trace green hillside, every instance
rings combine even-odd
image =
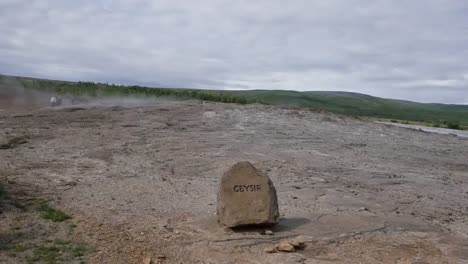
[[[413,121],[440,123],[460,123],[464,125],[468,125],[468,105],[427,104],[381,98],[360,94],[352,93],[348,93],[313,92],[275,91],[256,91],[242,92],[237,92],[248,99],[256,99],[267,104],[291,106],[316,108],[338,113],[359,116],[375,117]]]
[[[468,105],[425,104],[399,100],[385,99],[357,93],[339,92],[323,92],[319,91],[305,92],[273,90],[228,91],[166,88],[155,88],[136,86],[125,86],[86,82],[70,82],[0,75],[0,87],[13,86],[19,86],[27,88],[62,94],[97,96],[128,96],[151,97],[169,97],[181,99],[197,99],[209,101],[244,104],[257,103],[289,107],[299,107],[324,110],[336,113],[356,116],[389,119],[394,122],[402,122],[407,121],[420,122],[428,125],[457,128],[468,128]]]

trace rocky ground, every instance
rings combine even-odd
[[[4,188],[0,217],[0,263],[54,263],[173,263],[456,263],[468,263],[468,139],[447,135],[428,133],[326,113],[264,106],[192,102],[162,102],[152,105],[126,107],[118,106],[80,106],[26,110],[17,108],[0,111],[0,181]],[[249,161],[271,178],[278,192],[281,221],[266,234],[262,228],[230,230],[219,227],[215,220],[217,180],[230,165],[243,160]],[[283,240],[303,241],[305,247],[293,252],[267,253],[268,249]],[[62,211],[71,218],[59,219],[53,218]],[[56,210],[49,218],[44,205]]]

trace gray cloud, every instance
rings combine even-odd
[[[81,80],[197,88],[238,89],[340,90],[366,93],[378,96],[428,102],[468,103],[468,3],[456,0],[375,1],[367,0],[333,0],[323,1],[301,0],[283,1],[275,0],[239,1],[222,0],[172,1],[129,0],[75,1],[41,0],[0,0],[0,73],[72,80]]]

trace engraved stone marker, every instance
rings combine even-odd
[[[278,205],[276,191],[269,177],[258,171],[251,163],[245,161],[236,164],[227,171],[220,180],[217,198],[217,211],[219,223],[231,228],[233,227],[249,225],[270,225],[278,223],[279,217]]]

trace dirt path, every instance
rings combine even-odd
[[[19,228],[27,232],[29,228],[44,229],[37,236],[67,239],[93,248],[86,255],[88,263],[146,263],[202,263],[468,263],[468,139],[428,133],[328,114],[299,110],[290,110],[254,105],[242,106],[223,104],[188,102],[175,102],[143,107],[92,107],[0,112],[0,145],[14,138],[25,138],[27,142],[0,151],[0,178],[15,196],[47,200],[51,205],[68,213],[72,218],[55,225],[49,222],[32,226],[25,224]],[[264,236],[254,229],[235,232],[220,228],[216,223],[216,181],[231,164],[247,159],[271,177],[277,189],[282,221],[273,230],[274,236]],[[26,222],[38,223],[43,220],[32,220],[37,213],[27,205],[24,209],[8,209],[1,214],[0,241],[24,245],[25,249],[14,254],[0,247],[0,262],[14,263],[32,253],[30,244],[39,243],[37,237],[19,241],[16,237],[5,239],[19,213],[26,214]],[[264,253],[265,248],[285,238],[298,238],[306,242],[306,248],[295,253]]]

